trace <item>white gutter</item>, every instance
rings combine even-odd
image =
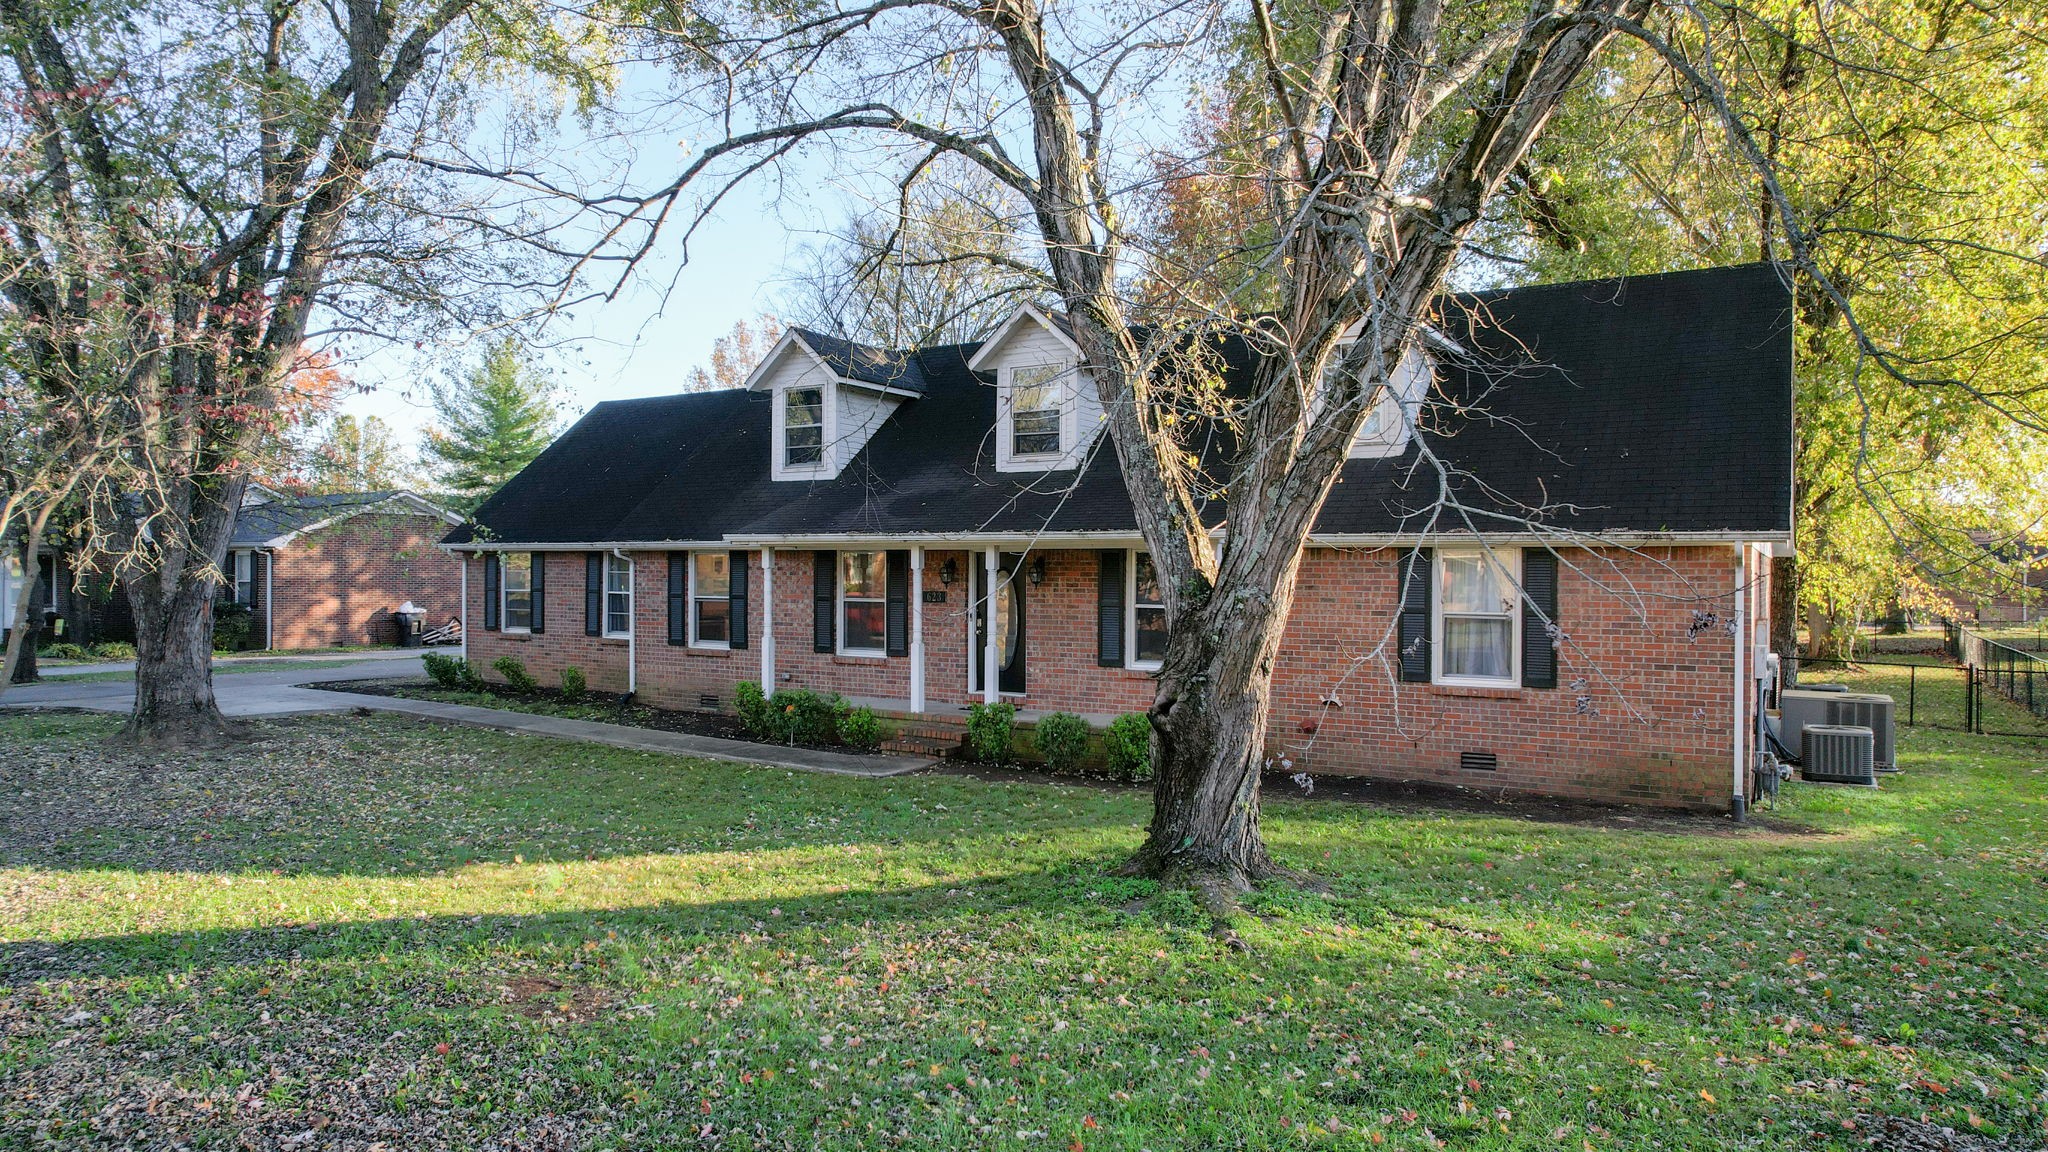
[[[645,551],[717,550],[737,546],[730,539],[695,541],[523,542],[504,540],[474,541],[456,544],[441,543],[434,546],[449,553],[479,553],[504,551],[581,552],[611,552],[616,550]]]
[[[914,540],[926,544],[994,545],[1010,551],[1063,543],[1100,543],[1143,547],[1143,537],[1133,529],[1109,531],[1049,531],[1033,533],[983,533],[979,532],[867,534],[733,534],[720,539],[697,541],[535,542],[498,540],[436,545],[447,552],[538,551],[554,552],[665,551],[730,548],[829,548],[898,547]],[[1480,539],[1504,545],[1527,544],[1584,548],[1671,545],[1725,545],[1751,543],[1791,546],[1792,533],[1666,532],[1623,531],[1574,533],[1478,532],[1444,530],[1425,533],[1315,533],[1305,541],[1308,547],[1412,547],[1434,541]],[[1210,537],[1220,540],[1228,534],[1226,526],[1210,529]]]
[[[1748,560],[1748,544],[1738,542],[1735,546],[1736,569],[1733,606],[1734,678],[1732,741],[1732,793],[1731,813],[1737,822],[1745,822],[1747,797],[1746,715],[1750,694],[1745,675],[1745,661],[1749,639],[1745,612]]]
[[[628,697],[637,692],[637,648],[638,614],[637,585],[639,573],[633,559],[617,548],[612,548],[611,555],[622,560],[628,565],[629,579],[629,627],[627,635],[628,645]],[[600,613],[608,612],[608,589],[601,594]],[[600,626],[600,634],[605,630]]]

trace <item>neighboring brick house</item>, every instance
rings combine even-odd
[[[1777,268],[1754,266],[1446,297],[1426,348],[1400,369],[1362,431],[1312,534],[1275,676],[1270,754],[1301,770],[1687,806],[1727,806],[1747,765],[1766,636],[1769,563],[1791,546],[1792,299]],[[1011,699],[1030,716],[1063,709],[1101,721],[1151,704],[1165,618],[1085,366],[1058,318],[1025,307],[985,342],[894,352],[792,329],[741,389],[599,404],[445,541],[465,561],[467,654],[484,663],[511,653],[548,684],[573,664],[597,687],[675,709],[728,709],[738,681],[831,691],[925,723],[955,721],[969,701]],[[1251,352],[1224,343],[1225,384],[1245,379]],[[1419,440],[1447,470],[1420,467]]]
[[[409,600],[425,611],[430,628],[459,616],[461,564],[436,544],[460,518],[407,491],[386,491],[290,497],[253,485],[240,511],[223,568],[229,579],[222,596],[251,608],[252,628],[248,648],[300,649],[397,643],[399,631],[391,611]]]

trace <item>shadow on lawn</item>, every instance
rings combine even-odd
[[[466,964],[488,950],[529,956],[557,950],[568,960],[596,939],[656,940],[664,953],[685,954],[703,944],[796,932],[850,928],[872,931],[902,924],[928,934],[973,923],[1005,927],[1034,919],[1094,913],[1107,922],[1129,923],[1130,884],[1110,877],[1122,856],[1082,857],[1052,868],[905,887],[690,902],[682,901],[533,913],[456,914],[117,934],[61,940],[22,940],[0,943],[0,990],[53,979],[157,977],[284,961],[314,965],[434,953]],[[1191,918],[1185,929],[1198,933],[1202,926]]]
[[[819,775],[418,723],[405,718],[316,717],[253,723],[248,744],[170,757],[107,747],[102,741],[118,719],[45,715],[0,720],[0,868],[432,877],[471,863],[569,863],[648,854],[767,851],[862,842],[891,846],[944,844],[994,834],[1071,837],[1141,825],[1144,800],[1078,789],[1006,789],[941,777],[877,780]]]

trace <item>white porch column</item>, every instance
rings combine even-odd
[[[760,645],[761,661],[761,687],[765,695],[772,695],[775,690],[775,636],[773,606],[774,598],[773,572],[774,562],[774,550],[765,546],[761,551],[762,571],[762,612]]]
[[[983,635],[983,701],[992,705],[999,701],[999,644],[995,632],[996,627],[995,612],[997,586],[1000,576],[998,549],[992,546],[985,550],[984,600],[980,608],[979,618]]]
[[[909,609],[910,707],[913,712],[922,713],[926,707],[922,569],[924,561],[924,550],[921,546],[910,549],[910,602]]]

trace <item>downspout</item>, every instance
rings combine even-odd
[[[461,660],[467,661],[467,643],[469,632],[467,621],[467,568],[471,557],[462,555],[459,566],[459,588],[458,619],[460,630],[459,651]]]
[[[275,548],[266,550],[264,593],[265,619],[265,648],[275,650],[277,646],[274,631],[274,572],[277,555]]]
[[[629,596],[628,661],[628,683],[627,698],[633,697],[637,691],[637,654],[638,608],[637,585],[639,573],[631,558],[615,547],[610,554],[626,564],[630,573]]]
[[[1735,546],[1736,557],[1732,638],[1734,645],[1734,680],[1732,724],[1732,789],[1731,814],[1737,823],[1746,823],[1747,763],[1745,741],[1747,725],[1745,713],[1748,705],[1748,689],[1745,676],[1745,662],[1748,634],[1746,618],[1747,548],[1745,543],[1738,541]]]

